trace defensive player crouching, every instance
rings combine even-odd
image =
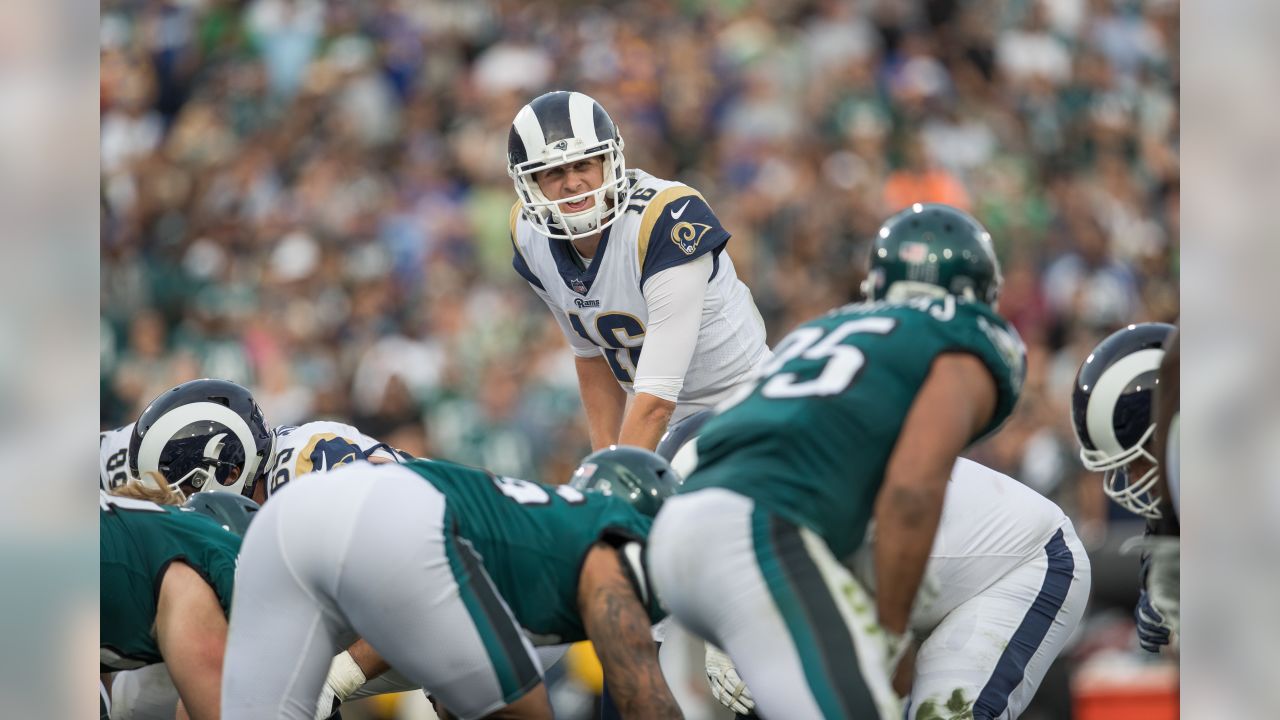
[[[300,483],[265,506],[244,544],[228,641],[222,696],[224,718],[311,718],[332,655],[352,634],[359,634],[403,675],[419,684],[456,717],[551,718],[551,711],[530,637],[552,644],[591,639],[625,717],[675,718],[680,714],[659,669],[649,627],[662,616],[635,568],[651,520],[621,498],[497,476],[483,470],[437,461],[415,461],[402,465],[354,464]],[[640,449],[614,448],[590,457],[594,473],[645,477],[655,492],[669,492],[677,481],[664,460]]]
[[[651,579],[666,608],[687,628],[730,653],[767,718],[900,718],[900,704],[890,686],[890,674],[905,647],[911,609],[932,547],[951,469],[963,448],[1000,427],[1020,394],[1025,352],[1015,332],[993,309],[1002,279],[988,232],[970,216],[947,206],[918,204],[888,220],[874,239],[867,288],[870,302],[846,306],[799,327],[780,343],[756,383],[701,429],[695,470],[656,518],[647,554]],[[874,510],[876,525],[876,595],[873,599],[840,563],[861,546]],[[689,547],[716,547],[716,553],[689,553]]]
[[[1007,476],[972,461],[959,459],[952,471],[937,532],[920,589],[912,609],[910,628],[919,644],[912,663],[904,661],[897,676],[909,696],[905,719],[953,716],[981,718],[1017,718],[1027,706],[1049,668],[1081,620],[1091,584],[1090,564],[1070,521],[1054,503]],[[743,715],[755,709],[754,699],[728,657],[708,644],[706,669],[713,696],[729,709]],[[711,412],[694,415],[669,431],[658,448],[678,472],[696,461],[696,433],[712,416]],[[872,595],[875,585],[873,533],[869,533],[866,543],[847,564]]]
[[[136,482],[117,488],[118,496],[100,492],[100,644],[102,672],[136,680],[156,689],[150,711],[165,719],[186,714],[195,720],[220,718],[220,687],[227,622],[240,537],[258,506],[243,497],[214,502],[195,501],[180,509],[142,499],[149,492],[167,504],[180,501],[182,495],[155,489],[149,491]],[[113,707],[112,718],[134,713],[127,707]]]

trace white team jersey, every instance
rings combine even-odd
[[[120,428],[100,432],[100,489],[108,491],[124,485],[130,479],[129,456],[129,446],[134,427],[134,422]]]
[[[552,308],[575,354],[583,358],[603,354],[621,385],[630,395],[648,323],[647,305],[642,292],[646,281],[654,274],[713,252],[714,270],[707,289],[695,350],[677,404],[711,407],[736,386],[750,378],[755,367],[768,357],[764,326],[747,287],[738,279],[731,259],[722,250],[729,237],[698,191],[681,183],[663,180],[633,169],[631,198],[617,220],[606,230],[592,263],[580,269],[569,242],[540,235],[521,215],[519,202],[512,209],[510,220],[514,249],[513,266]]]
[[[274,457],[266,475],[267,497],[295,478],[313,472],[323,472],[344,464],[374,456],[399,461],[400,457],[388,446],[364,434],[351,425],[332,421],[313,421],[297,426],[279,426],[273,429],[274,441]]]
[[[1056,504],[1014,479],[970,460],[958,458],[946,490],[941,517],[919,592],[912,609],[910,625],[918,633],[926,633],[938,624],[950,611],[982,591],[1030,558],[1043,555],[1046,544],[1068,518]],[[853,568],[856,576],[867,588],[874,588],[873,545],[868,541],[856,553]]]

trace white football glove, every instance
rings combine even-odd
[[[752,711],[755,706],[752,696],[737,672],[731,660],[727,655],[711,644],[706,643],[705,666],[708,681],[713,697],[725,707],[737,714],[744,715]]]
[[[334,657],[317,705],[315,720],[325,720],[336,712],[340,704],[366,682],[366,677],[347,650]]]

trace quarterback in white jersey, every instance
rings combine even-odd
[[[753,370],[769,356],[763,323],[748,288],[739,280],[730,257],[723,251],[730,236],[701,195],[692,187],[625,168],[622,138],[603,107],[582,93],[560,91],[541,95],[518,112],[509,135],[508,168],[519,198],[509,214],[514,267],[551,309],[573,351],[594,448],[616,443],[654,448],[668,423],[717,404],[752,376]]]
[[[108,492],[127,483],[130,478],[129,471],[129,445],[135,423],[130,423],[126,426],[100,432],[100,489]]]

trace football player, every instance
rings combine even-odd
[[[102,673],[115,673],[111,695],[120,696],[118,684],[140,679],[148,684],[176,688],[176,697],[149,709],[172,718],[178,699],[192,719],[220,717],[220,690],[223,655],[240,535],[257,505],[239,497],[232,508],[220,501],[203,501],[181,508],[100,492],[100,596],[101,616],[100,647]],[[127,702],[112,702],[112,717],[131,717],[136,710]],[[142,672],[146,668],[162,668],[158,673]],[[171,692],[158,692],[155,697],[168,698]],[[125,697],[136,698],[137,692],[124,692]]]
[[[169,720],[174,717],[180,697],[166,664],[162,662],[112,673],[103,688],[104,708],[109,708],[106,715],[117,720]],[[184,501],[182,494],[168,487],[160,488],[133,481],[112,491],[109,502],[118,506],[144,501],[162,505],[182,504],[184,509],[208,516],[238,537],[242,537],[259,506],[250,499],[226,493],[199,493]]]
[[[658,514],[650,538],[648,561],[654,591],[682,625],[727,652],[752,691],[763,716],[799,718],[901,717],[901,707],[889,680],[908,643],[909,619],[938,525],[948,478],[959,453],[972,442],[995,431],[1010,413],[1020,393],[1026,352],[1012,327],[994,311],[1002,278],[989,234],[976,220],[949,206],[917,204],[889,219],[873,241],[866,302],[840,308],[801,326],[782,341],[757,380],[700,430],[692,476]],[[875,514],[875,598],[840,562],[858,549]],[[689,553],[689,547],[716,547],[716,553]]]
[[[194,499],[209,491],[244,496],[262,504],[282,487],[301,475],[326,470],[361,459],[374,463],[396,461],[406,456],[349,425],[330,421],[313,421],[301,425],[270,428],[250,391],[235,383],[216,379],[195,379],[170,389],[151,402],[134,424],[103,433],[101,474],[115,481],[114,471],[124,463],[132,478],[160,477]],[[367,645],[358,643],[334,659],[333,672],[320,703],[326,710],[317,716],[328,717],[327,709],[350,697],[409,689],[394,673],[362,693],[356,691],[366,682],[360,667]],[[162,707],[174,695],[160,669],[125,677],[112,693],[113,703],[121,710],[114,717],[127,718],[124,708],[140,708],[133,717],[153,717],[145,708]]]
[[[198,379],[181,384],[153,399],[134,424],[103,434],[103,474],[123,461],[134,478],[145,478],[157,473],[189,496],[200,491],[235,492],[262,503],[275,491],[298,476],[359,460],[393,462],[406,456],[346,424],[330,421],[315,421],[296,426],[269,427],[259,406],[247,389],[228,380]],[[120,437],[128,432],[128,448],[118,449]]]
[[[1014,479],[962,458],[956,463],[947,487],[942,516],[919,592],[911,611],[909,627],[919,644],[913,648],[914,662],[899,669],[909,691],[904,718],[970,717],[979,719],[1016,718],[1025,710],[1048,670],[1083,617],[1091,584],[1090,563],[1069,519],[1056,505]],[[707,672],[713,695],[728,708],[742,714],[755,707],[751,692],[727,658],[708,647]],[[856,578],[874,595],[874,538],[870,536],[851,562]]]
[[[541,94],[517,113],[509,134],[508,169],[518,196],[509,216],[514,268],[547,304],[572,348],[593,448],[617,444],[654,448],[670,421],[714,405],[747,380],[768,357],[763,323],[748,289],[739,279],[725,247],[730,237],[697,189],[626,167],[622,135],[606,111],[588,95],[561,91]]]
[[[580,480],[611,481],[612,495],[524,481],[441,461],[416,460],[402,465],[355,464],[308,480],[265,506],[245,540],[229,635],[222,695],[224,718],[311,718],[331,654],[355,633],[368,640],[390,664],[431,692],[434,699],[458,717],[551,718],[551,710],[530,637],[548,645],[591,639],[624,716],[680,717],[660,670],[649,627],[662,616],[639,570],[639,556],[651,520],[638,509],[644,501],[668,494],[678,482],[665,460],[639,448],[612,448],[589,457],[576,474]]]
[[[1080,366],[1073,389],[1072,419],[1083,465],[1091,471],[1103,472],[1103,490],[1114,502],[1147,520],[1140,566],[1140,596],[1134,612],[1140,646],[1151,652],[1157,652],[1178,634],[1180,613],[1180,576],[1178,502],[1176,474],[1172,483],[1161,482],[1161,459],[1165,448],[1176,445],[1177,384],[1178,363],[1176,329],[1162,322],[1127,325],[1101,341]],[[1164,421],[1158,429],[1153,398],[1163,399]]]
[[[1091,585],[1090,563],[1069,519],[1054,503],[1011,478],[972,461],[960,458],[952,469],[939,524],[919,592],[911,611],[910,631],[922,643],[914,650],[914,663],[904,662],[899,675],[909,689],[907,719],[958,716],[981,718],[1018,717],[1034,695],[1047,670],[1081,620]],[[754,700],[729,658],[708,644],[705,668],[713,696],[729,709],[743,715],[754,709]],[[679,474],[682,459],[696,457],[695,435],[713,413],[699,413],[672,427],[659,446]],[[872,532],[847,565],[868,591],[874,595],[874,540]],[[1056,608],[1053,614],[1039,612]]]
[[[134,422],[122,427],[100,432],[100,490],[107,491],[123,486],[131,479],[129,465],[129,444],[133,433]]]

